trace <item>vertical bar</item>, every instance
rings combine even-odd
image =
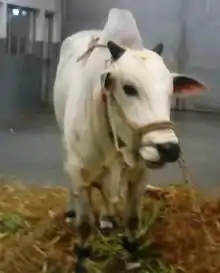
[[[61,41],[65,39],[66,33],[65,34],[65,29],[66,25],[65,27],[66,10],[67,5],[66,0],[61,0]]]
[[[33,30],[34,32],[33,27],[33,11],[28,11],[29,15],[28,17],[29,21],[28,19],[29,23],[28,21],[29,24],[28,33],[28,53],[31,54],[33,53]]]
[[[12,32],[11,34],[12,30],[11,21],[9,17],[11,10],[10,6],[8,4],[7,6],[7,53],[9,54],[13,53],[11,51],[11,46],[12,40],[11,42]]]
[[[8,18],[7,13],[7,6],[6,2],[1,2],[0,0],[0,38],[4,40],[5,42],[5,48],[2,50],[7,51],[7,16]]]
[[[181,37],[179,45],[178,54],[178,72],[184,72],[185,70],[187,56],[186,41],[186,17],[188,6],[188,1],[186,0],[181,0],[180,10],[179,11],[179,15],[181,26]],[[186,102],[184,98],[180,98],[176,99],[176,110],[180,110],[185,111],[186,109]]]
[[[15,37],[17,38],[16,41],[17,41],[16,46],[17,44],[16,48],[17,50],[16,51],[16,55],[18,55],[19,57],[20,53],[20,39],[22,38],[18,37]]]
[[[37,11],[35,10],[33,10],[33,22],[32,23],[33,31],[32,35],[33,33],[32,40],[33,38],[32,49],[32,54],[34,54],[34,46],[36,42],[36,21]]]

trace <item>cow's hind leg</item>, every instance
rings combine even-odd
[[[83,183],[85,182],[82,168],[77,168],[68,162],[65,166],[66,170],[70,176],[71,182],[71,186],[73,193],[74,197],[74,201],[76,213],[76,219],[77,229],[79,236],[79,240],[78,244],[76,244],[75,248],[76,254],[78,261],[76,265],[76,273],[85,272],[85,270],[82,265],[83,260],[90,257],[91,251],[91,244],[92,234],[94,222],[94,218],[90,204],[89,199],[87,188],[83,188]]]

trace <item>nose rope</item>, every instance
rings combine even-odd
[[[193,210],[198,216],[199,217],[202,224],[202,229],[206,239],[210,246],[219,248],[220,247],[220,243],[216,242],[211,233],[205,221],[201,207],[199,204],[199,202],[198,197],[193,189],[193,184],[190,174],[189,168],[184,157],[184,156],[181,143],[180,144],[181,153],[178,162],[178,164],[182,172],[182,175],[185,183],[189,190],[190,196],[192,203],[192,208]],[[179,140],[180,142],[180,139],[178,135]]]
[[[180,156],[178,162],[178,164],[182,172],[182,175],[185,183],[188,188],[190,193],[190,197],[192,201],[192,207],[194,212],[199,216],[201,223],[203,223],[202,227],[205,237],[207,241],[211,246],[218,247],[220,246],[220,244],[215,241],[209,230],[206,225],[201,208],[197,199],[197,197],[194,191],[193,190],[193,184],[191,180],[188,166],[184,157],[182,146],[180,142],[180,137],[178,136],[180,148]],[[152,123],[142,127],[138,128],[129,122],[123,112],[120,106],[112,95],[111,97],[114,99],[121,113],[121,115],[125,121],[133,130],[135,134],[134,139],[134,148],[140,147],[140,140],[143,134],[146,134],[156,130],[161,130],[168,129],[175,130],[175,124],[169,121],[163,121]],[[115,143],[115,147],[118,147],[118,138],[117,138],[115,126],[113,125],[113,129],[112,131],[114,136]],[[110,96],[108,94],[107,101],[111,100],[110,99]],[[108,107],[110,107],[110,102],[108,102]],[[120,151],[119,147],[117,149]],[[113,120],[111,123],[113,124]]]

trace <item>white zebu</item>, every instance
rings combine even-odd
[[[188,77],[170,73],[162,59],[157,53],[162,50],[161,44],[151,51],[144,48],[137,28],[135,20],[130,12],[126,10],[111,9],[104,30],[81,31],[67,38],[62,45],[54,89],[54,104],[56,117],[60,127],[67,156],[66,169],[70,176],[74,194],[77,193],[75,206],[77,215],[77,221],[82,244],[86,242],[90,234],[92,225],[94,221],[87,193],[82,187],[85,181],[97,168],[101,168],[109,155],[116,151],[116,144],[120,141],[124,144],[121,148],[121,157],[117,157],[103,177],[99,177],[98,181],[111,204],[118,201],[119,189],[123,165],[126,165],[128,170],[127,175],[128,189],[126,197],[125,223],[129,231],[134,231],[137,225],[139,201],[144,191],[146,182],[143,178],[147,169],[154,167],[162,167],[165,163],[177,161],[180,153],[179,142],[170,122],[170,105],[173,92],[177,94],[190,93],[189,90],[198,91],[206,88],[203,83]],[[84,56],[81,60],[77,61],[87,50],[90,42],[94,37],[98,37],[100,45],[107,45],[107,47],[95,47],[91,53]],[[142,134],[134,141],[135,133],[143,128]],[[112,140],[111,134],[118,137],[117,143]],[[112,206],[107,213],[112,214]]]

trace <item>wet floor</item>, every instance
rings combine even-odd
[[[62,152],[59,132],[56,125],[53,115],[48,114],[38,116],[33,119],[20,123],[12,128],[5,128],[0,129],[0,174],[8,174],[13,175],[21,179],[27,183],[48,184],[59,185],[66,184],[68,180],[66,176],[63,172],[62,157]],[[179,133],[181,137],[184,153],[191,171],[193,181],[203,189],[208,191],[214,189],[220,185],[220,115],[208,114],[195,114],[194,113],[174,113],[173,115],[179,129]],[[181,181],[181,174],[178,166],[172,164],[165,169],[152,172],[150,182],[159,184],[164,183]]]

